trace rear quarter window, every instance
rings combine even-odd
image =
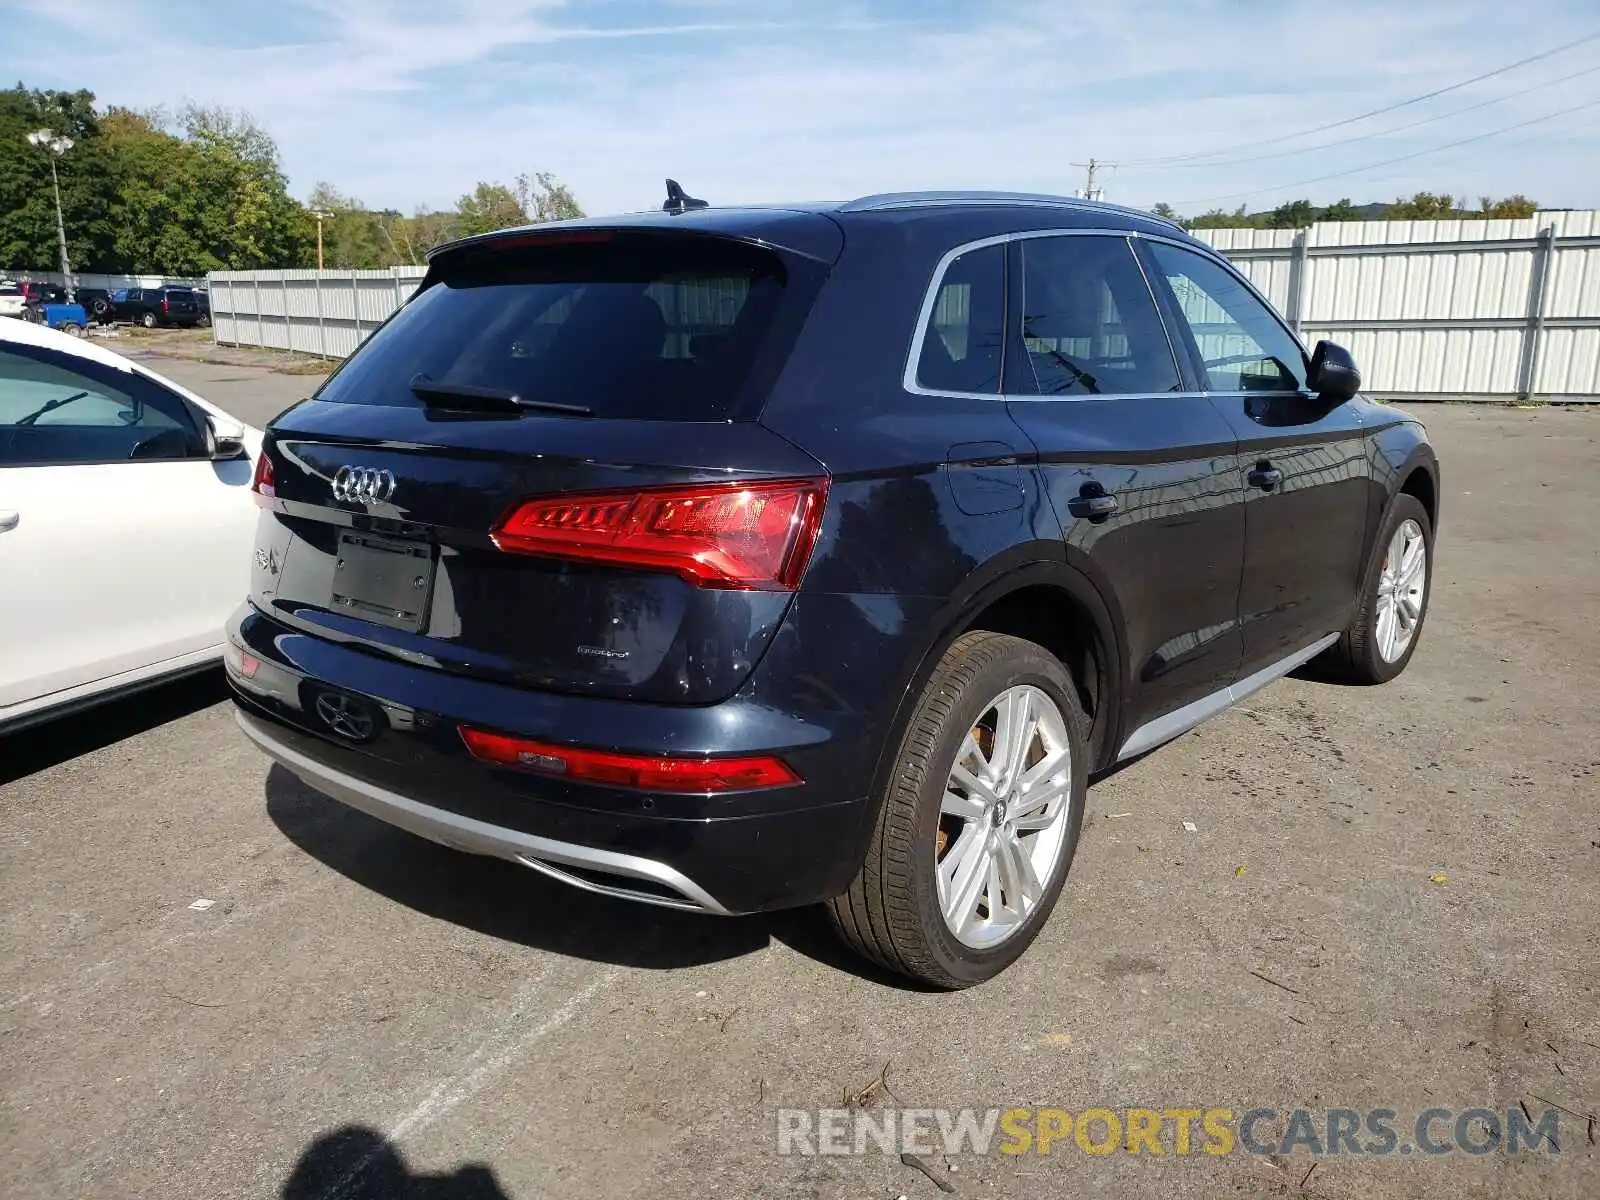
[[[420,373],[439,383],[504,390],[527,399],[588,408],[603,418],[714,420],[732,417],[766,359],[782,355],[815,288],[792,278],[794,268],[775,252],[723,238],[675,234],[594,234],[573,241],[533,236],[520,246],[513,238],[463,249],[434,262],[427,285],[328,380],[315,398],[338,403],[418,405],[408,381]]]
[[[992,395],[999,391],[1004,325],[1005,247],[997,244],[970,250],[952,259],[943,273],[923,330],[915,377],[918,387],[933,392]]]

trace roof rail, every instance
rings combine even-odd
[[[1046,194],[994,191],[930,190],[875,194],[861,197],[843,204],[838,211],[847,212],[877,211],[904,208],[967,205],[1028,205],[1124,213],[1181,229],[1178,222],[1142,209],[1095,200]]]

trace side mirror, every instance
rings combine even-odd
[[[1352,356],[1346,349],[1328,340],[1320,340],[1312,353],[1307,386],[1321,398],[1334,403],[1341,403],[1351,399],[1360,391],[1361,375]]]
[[[226,461],[240,458],[246,456],[245,431],[244,426],[237,422],[214,416],[208,415],[207,422],[211,439],[211,457],[217,461]]]

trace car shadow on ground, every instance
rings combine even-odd
[[[375,1130],[361,1126],[347,1126],[319,1136],[304,1151],[282,1186],[281,1200],[321,1200],[335,1196],[342,1200],[510,1200],[489,1167],[478,1164],[465,1164],[449,1174],[414,1174],[396,1146]]]
[[[733,959],[760,950],[774,939],[822,963],[897,990],[922,990],[915,982],[880,969],[856,957],[835,938],[820,907],[728,918],[688,913],[585,892],[506,861],[466,854],[432,843],[323,796],[275,765],[266,779],[266,806],[269,817],[295,845],[354,882],[416,911],[497,938],[575,958],[645,969],[669,969]]]
[[[53,717],[22,730],[0,736],[0,785],[8,784],[189,715],[227,699],[228,692],[223,671],[219,665],[193,675],[60,716]]]

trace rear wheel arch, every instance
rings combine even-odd
[[[981,630],[1013,636],[1043,646],[1067,668],[1090,726],[1088,739],[1091,768],[1098,769],[1105,765],[1116,717],[1120,711],[1122,696],[1120,657],[1110,616],[1091,585],[1080,576],[1047,577],[1022,584],[992,600],[968,619],[960,634]],[[1080,586],[1067,580],[1082,580]]]
[[[1058,559],[1027,561],[1013,565],[998,576],[973,580],[955,596],[935,623],[938,634],[928,641],[916,666],[900,691],[873,777],[873,796],[880,795],[919,697],[946,652],[963,634],[977,630],[1005,633],[1038,643],[1060,658],[1072,674],[1090,721],[1090,770],[1106,766],[1116,737],[1125,692],[1124,649],[1120,628],[1099,587],[1084,574]],[[1083,697],[1087,681],[1079,676],[1074,656],[1091,655],[1095,673],[1090,696]],[[1060,620],[1050,621],[1052,601],[1063,606]]]

